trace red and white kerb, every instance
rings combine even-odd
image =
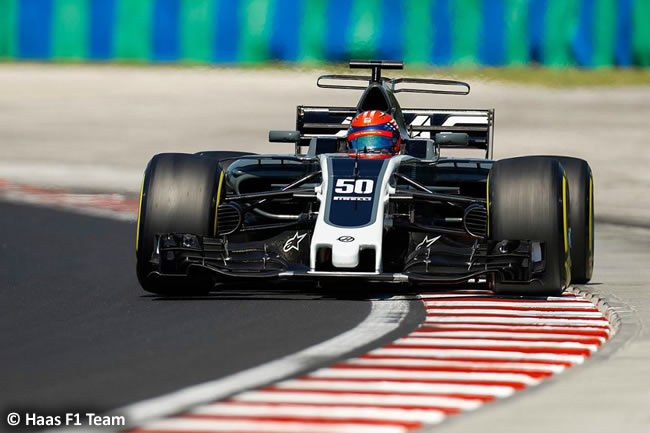
[[[510,396],[585,360],[608,339],[610,332],[609,322],[591,302],[573,294],[536,300],[513,298],[497,298],[488,290],[461,290],[452,292],[420,294],[427,311],[426,320],[413,333],[363,355],[294,379],[285,380],[260,389],[240,393],[227,400],[198,406],[183,414],[151,422],[131,432],[262,432],[401,433],[442,422],[448,417],[472,410],[492,401]]]

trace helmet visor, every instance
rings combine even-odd
[[[354,139],[350,140],[352,150],[366,151],[371,152],[378,152],[391,151],[394,145],[392,137],[379,135],[367,135],[363,136],[360,136]]]

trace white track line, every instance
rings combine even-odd
[[[585,320],[573,318],[558,318],[524,317],[508,317],[478,316],[469,315],[458,317],[460,316],[427,316],[425,323],[441,323],[450,322],[455,323],[459,322],[468,323],[502,323],[510,325],[516,324],[527,325],[531,325],[535,324],[542,325],[559,325],[575,327],[582,326],[608,326],[609,322],[605,319],[593,319]]]
[[[548,364],[517,362],[491,362],[469,361],[455,361],[431,359],[403,358],[381,358],[377,359],[373,358],[357,358],[346,361],[346,364],[354,365],[377,366],[384,366],[388,367],[393,366],[426,367],[481,369],[502,370],[523,370],[533,372],[560,373],[566,368],[562,365],[556,364]]]
[[[458,349],[447,349],[443,350],[435,349],[391,348],[380,348],[370,352],[369,354],[387,356],[421,357],[445,359],[445,358],[468,359],[498,359],[504,361],[511,361],[515,360],[520,361],[532,360],[541,361],[558,361],[569,362],[573,364],[580,364],[584,362],[584,356],[578,355],[573,355],[549,353],[529,353],[513,351],[501,351]]]
[[[557,333],[545,333],[541,332],[535,333],[511,332],[487,331],[463,331],[449,330],[447,331],[430,332],[422,331],[415,331],[408,335],[411,337],[434,338],[480,338],[497,339],[520,340],[597,340],[604,343],[605,337],[565,333],[561,334]]]
[[[181,432],[216,432],[220,431],[235,432],[284,433],[402,433],[408,431],[408,428],[403,426],[354,423],[347,423],[343,424],[337,423],[312,423],[296,421],[288,422],[276,422],[257,420],[218,420],[182,417],[184,418],[170,418],[151,422],[142,427],[142,430]]]
[[[274,386],[280,389],[303,390],[317,390],[324,391],[328,390],[351,391],[364,391],[406,393],[449,394],[465,394],[479,396],[483,396],[506,397],[512,395],[515,389],[511,386],[495,385],[485,385],[442,383],[385,381],[322,380],[289,380],[278,383]]]
[[[435,380],[448,380],[453,381],[457,380],[474,381],[497,382],[515,382],[527,385],[537,385],[540,381],[528,375],[511,373],[458,372],[448,371],[432,371],[414,370],[414,371],[391,369],[370,369],[354,368],[350,369],[342,368],[329,368],[318,370],[310,374],[309,377],[320,378],[359,379],[412,379]]]
[[[426,410],[360,406],[339,406],[331,405],[327,406],[286,404],[282,405],[263,405],[239,403],[226,403],[198,407],[190,412],[193,414],[219,416],[271,417],[319,418],[326,419],[360,419],[394,421],[416,421],[428,423],[439,423],[444,419],[445,415],[442,411],[431,409]]]
[[[354,328],[329,340],[275,361],[231,375],[225,378],[185,388],[170,394],[137,403],[115,410],[112,414],[125,416],[130,425],[139,425],[149,420],[165,417],[188,409],[200,404],[215,401],[244,390],[259,387],[267,383],[274,382],[295,374],[300,371],[314,367],[329,359],[333,359],[364,345],[372,342],[396,329],[408,314],[409,304],[405,298],[397,297],[389,300],[372,301],[369,316]]]
[[[484,401],[477,399],[449,397],[437,395],[419,395],[399,393],[391,394],[373,394],[349,392],[345,393],[307,392],[278,392],[267,390],[245,392],[234,397],[234,401],[276,403],[280,402],[293,403],[347,404],[386,406],[402,406],[451,408],[465,410],[471,410],[480,406]]]
[[[448,324],[446,323],[425,323],[418,329],[460,329],[494,329],[532,331],[566,331],[571,332],[580,331],[603,332],[609,335],[610,331],[608,325],[588,326],[573,327],[567,326],[543,325],[515,325],[508,323],[465,323],[459,318],[458,322]]]
[[[501,347],[522,348],[547,348],[570,349],[585,349],[593,352],[597,350],[597,345],[563,341],[555,342],[544,342],[525,340],[514,340],[510,339],[506,340],[474,339],[444,339],[432,337],[425,337],[417,336],[415,337],[405,337],[397,340],[392,344],[397,345],[430,346],[447,347],[473,347],[477,348],[484,347]]]
[[[420,295],[423,301],[439,299],[449,299],[458,298],[462,299],[467,298],[486,299],[495,295],[488,293],[447,293],[443,294],[434,294]]]
[[[462,317],[469,314],[476,315],[519,316],[562,318],[602,318],[602,314],[598,311],[566,311],[544,310],[535,310],[531,309],[521,310],[491,309],[471,308],[473,309],[447,309],[427,308],[427,314],[453,315]]]
[[[468,307],[511,307],[520,308],[543,309],[575,308],[586,309],[597,309],[590,301],[577,301],[563,302],[559,301],[551,302],[516,302],[505,300],[492,300],[488,301],[466,300],[448,301],[424,301],[426,308],[437,307],[457,307],[461,306]]]
[[[477,292],[463,292],[459,291],[455,292],[436,294],[433,293],[429,294],[421,294],[420,297],[425,301],[442,299],[463,298],[474,298],[475,300],[481,298],[487,301],[494,301],[497,299],[501,299],[505,301],[515,301],[520,298],[495,298],[495,295],[491,292],[486,291],[481,293]],[[567,295],[569,296],[539,298],[539,300],[544,302],[555,301],[590,302],[590,301],[578,298],[574,295]]]
[[[494,292],[490,290],[484,289],[463,289],[461,290],[455,290],[448,292],[428,292],[420,293],[420,297],[425,298],[429,297],[448,296],[460,296],[468,294],[476,295],[489,296],[494,296]]]

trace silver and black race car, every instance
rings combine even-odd
[[[371,75],[322,75],[317,82],[318,87],[364,90],[356,107],[297,106],[296,131],[270,131],[269,141],[295,143],[295,155],[259,155],[241,152],[206,151],[195,154],[167,153],[155,155],[145,169],[136,235],[137,276],[143,288],[151,292],[170,295],[202,294],[219,287],[219,283],[298,280],[313,281],[325,288],[346,281],[391,283],[404,286],[453,284],[484,280],[497,294],[558,295],[571,283],[585,283],[591,279],[594,253],[593,184],[591,169],[585,160],[561,156],[528,156],[492,161],[494,110],[401,108],[395,95],[401,92],[468,95],[470,86],[460,81],[382,77],[382,70],[403,68],[402,62],[374,61],[351,61],[350,67],[371,69]],[[401,144],[398,153],[378,155],[361,148],[351,149],[346,136],[351,120],[361,113],[374,110],[388,113],[396,122]],[[457,149],[474,149],[482,158],[446,156]]]

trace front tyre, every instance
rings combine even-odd
[[[502,282],[498,276],[494,282],[494,290],[498,294],[532,295],[553,296],[560,295],[569,284],[571,279],[568,232],[568,218],[567,211],[569,190],[564,170],[561,164],[555,159],[539,157],[520,157],[496,161],[491,169],[488,181],[489,216],[488,235],[491,240],[526,240],[543,242],[542,257],[545,263],[544,271],[531,283]]]
[[[163,233],[189,233],[201,236],[213,236],[215,224],[215,209],[220,177],[218,160],[194,155],[175,153],[165,153],[154,156],[146,168],[141,193],[136,239],[136,273],[141,286],[149,292],[166,295],[187,295],[205,293],[212,288],[211,281],[202,280],[194,281],[181,277],[170,283],[158,278],[152,278],[151,273],[158,269],[150,262],[155,245],[155,235]]]

